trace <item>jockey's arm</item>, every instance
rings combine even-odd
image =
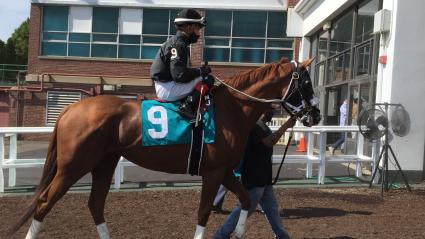
[[[174,81],[180,83],[186,83],[190,82],[195,79],[195,78],[200,76],[201,72],[198,68],[191,68],[187,66],[188,58],[187,60],[188,55],[186,51],[186,47],[179,45],[177,45],[171,49],[170,68],[171,75]]]

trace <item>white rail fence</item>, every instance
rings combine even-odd
[[[356,163],[356,177],[362,176],[362,163],[371,163],[373,168],[377,159],[379,151],[379,142],[373,143],[371,156],[364,155],[364,138],[359,132],[357,126],[315,126],[310,128],[304,127],[294,127],[293,132],[301,132],[306,135],[307,143],[307,151],[305,154],[287,155],[284,163],[301,163],[306,164],[306,178],[311,178],[313,175],[313,164],[318,166],[317,184],[324,184],[326,172],[326,165],[332,163]],[[8,186],[13,188],[16,184],[16,168],[26,168],[43,167],[45,158],[18,158],[17,134],[49,133],[53,132],[53,127],[0,127],[0,193],[4,192],[5,184],[4,170],[9,170],[8,179]],[[350,132],[355,134],[356,138],[357,149],[355,154],[346,154],[334,155],[326,154],[327,134],[332,132]],[[114,188],[119,189],[124,177],[124,167],[136,165],[122,158],[119,163],[115,172]],[[5,138],[10,137],[9,144],[9,158],[5,158]],[[273,163],[278,165],[281,161],[282,155],[273,155]],[[271,126],[272,131],[277,130],[278,126]],[[313,147],[317,144],[317,148]]]

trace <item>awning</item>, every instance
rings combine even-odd
[[[287,0],[238,0],[234,1],[224,0],[195,0],[197,1],[189,0],[31,0],[32,3],[47,4],[70,5],[108,6],[127,7],[145,7],[168,8],[185,8],[208,9],[223,9],[246,10],[261,10],[282,11],[287,9]]]

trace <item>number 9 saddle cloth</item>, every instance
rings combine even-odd
[[[172,144],[190,144],[192,140],[193,128],[190,121],[180,116],[178,112],[179,101],[175,102],[169,102],[165,103],[154,100],[145,100],[141,102],[142,132],[142,146],[174,145]],[[214,112],[212,105],[202,110],[203,142],[206,144],[214,143],[215,135]]]

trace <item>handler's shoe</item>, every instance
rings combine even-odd
[[[331,146],[329,146],[328,149],[332,156],[333,154],[334,156],[335,151],[335,150],[336,149]]]

